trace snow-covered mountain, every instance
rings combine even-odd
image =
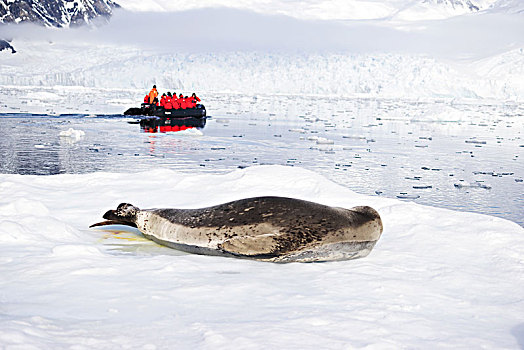
[[[101,18],[107,20],[111,15],[114,8],[119,6],[111,0],[0,0],[0,23],[16,23],[27,22],[36,23],[52,27],[61,27],[76,26],[85,24]]]
[[[107,20],[112,15],[113,9],[122,6],[123,9],[134,12],[180,12],[189,10],[226,8],[247,11],[267,15],[282,15],[304,20],[378,20],[411,21],[442,19],[478,12],[485,10],[519,12],[524,10],[524,2],[519,0],[386,0],[382,1],[368,0],[333,0],[329,1],[299,0],[268,0],[264,1],[252,0],[235,1],[229,0],[203,0],[194,2],[182,0],[122,0],[116,3],[112,0],[0,0],[0,23],[9,23],[32,22],[54,27],[78,26],[100,18]]]
[[[471,11],[477,11],[480,9],[479,6],[475,5],[471,0],[424,0],[424,3],[430,4],[434,4],[438,5],[440,4],[452,7],[453,8],[466,8],[470,10]]]
[[[501,12],[505,12],[509,13],[520,14],[524,13],[524,1],[520,0],[498,0],[494,6],[492,7],[494,11]]]
[[[333,0],[329,1],[297,0],[274,0],[268,1],[246,0],[242,1],[216,0],[187,1],[183,0],[123,0],[118,3],[126,10],[140,12],[172,12],[208,8],[218,8],[222,7],[253,11],[259,13],[270,15],[279,14],[301,19],[334,20],[369,20],[386,19],[416,21],[426,19],[442,19],[464,14],[476,12],[490,8],[501,0],[386,0],[382,1],[366,0]]]

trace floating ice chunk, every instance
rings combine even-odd
[[[318,147],[318,150],[321,151],[326,152],[333,151],[333,147],[332,147],[328,145],[322,145]]]
[[[230,120],[225,118],[219,118],[215,119],[217,124],[218,123],[226,124],[230,123]]]
[[[466,181],[461,181],[458,183],[454,184],[454,187],[459,188],[475,188],[490,189],[493,188],[489,185],[478,182],[470,183]]]
[[[434,171],[438,171],[442,170],[438,168],[433,168],[425,167],[425,166],[420,168],[423,170],[429,171],[428,170]]]
[[[116,99],[110,99],[106,101],[108,104],[115,105],[131,105],[135,104],[136,101],[132,99],[125,99],[120,98]]]
[[[465,143],[474,144],[479,144],[481,145],[486,144],[486,141],[470,140],[465,140]]]
[[[202,136],[204,135],[202,131],[195,128],[190,128],[183,130],[179,131],[176,133],[177,135],[194,136]]]
[[[316,141],[317,144],[321,144],[328,145],[334,144],[334,142],[333,140],[321,137],[318,137]]]
[[[29,98],[39,100],[51,100],[55,101],[60,99],[62,98],[58,95],[54,93],[43,91],[39,91],[35,92],[30,92],[32,93],[26,97]]]
[[[69,130],[61,131],[59,135],[61,139],[61,141],[63,141],[69,144],[73,144],[80,140],[84,138],[85,134],[85,132],[81,130],[76,130],[72,128],[67,129]]]
[[[59,135],[61,137],[68,137],[77,140],[79,140],[85,136],[85,132],[81,130],[76,130],[72,128],[70,128],[67,130],[61,131]]]
[[[289,129],[289,133],[290,132],[302,133],[303,134],[307,132],[307,130],[303,129]]]
[[[510,176],[515,174],[512,172],[501,172],[503,173],[492,172],[474,171],[473,174],[476,175],[490,175],[494,177]]]
[[[423,177],[417,176],[413,176],[415,177],[405,177],[405,179],[410,180],[417,180],[417,181],[421,179]]]
[[[364,136],[358,136],[346,135],[341,136],[344,138],[351,139],[366,139],[366,137]]]
[[[402,194],[404,193],[397,195],[396,197],[400,199],[416,199],[420,198],[420,195],[406,194]]]
[[[421,121],[423,122],[432,121],[459,122],[468,118],[468,116],[464,114],[464,112],[456,108],[450,106],[444,107],[438,106],[438,111],[436,108],[430,109],[422,115],[413,119],[413,121]]]
[[[320,119],[318,118],[313,118],[303,117],[305,121],[305,122],[314,123],[320,121]]]

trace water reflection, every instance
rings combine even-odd
[[[166,118],[153,117],[149,118],[144,118],[135,123],[140,123],[140,127],[143,132],[151,133],[155,133],[159,132],[163,133],[168,132],[177,132],[186,130],[194,128],[199,129],[204,129],[206,122],[206,117],[198,118],[189,117],[187,118]]]

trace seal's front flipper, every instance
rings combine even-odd
[[[231,253],[237,255],[244,255],[249,256],[270,254],[274,253],[276,246],[275,242],[274,235],[265,235],[261,236],[257,236],[253,237],[246,236],[236,237],[225,241],[219,245],[219,248],[228,253]]]
[[[228,253],[253,257],[261,255],[268,256],[276,256],[284,254],[290,250],[295,248],[295,245],[289,234],[282,234],[277,232],[277,233],[266,234],[257,236],[241,236],[232,238],[225,241],[219,245],[219,248]]]

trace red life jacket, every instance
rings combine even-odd
[[[160,100],[160,106],[165,107],[165,104],[166,96],[162,96]]]
[[[172,105],[173,103],[173,108],[176,109],[180,109],[180,104],[178,98],[175,96],[173,96]]]
[[[165,109],[172,109],[172,102],[171,97],[167,96],[166,98],[165,105],[164,104]]]
[[[149,94],[147,94],[144,98],[144,103],[149,103]]]

